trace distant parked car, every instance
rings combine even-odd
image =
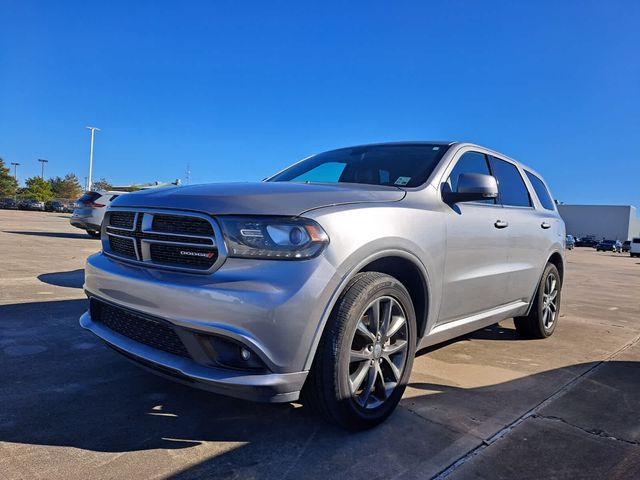
[[[62,202],[58,201],[50,201],[45,203],[45,211],[50,212],[64,212],[65,206]]]
[[[565,241],[566,249],[571,250],[573,249],[576,243],[576,241],[572,235],[567,235]]]
[[[18,209],[18,205],[16,201],[12,198],[6,197],[8,198],[4,198],[0,199],[0,208],[3,209],[7,209],[16,210]]]
[[[631,240],[630,244],[630,248],[629,252],[631,257],[640,257],[640,238],[636,237]]]
[[[576,238],[575,246],[578,247],[590,247],[594,248],[598,245],[598,241],[591,237],[582,237],[577,239]]]
[[[628,240],[622,243],[622,252],[625,253],[630,251],[631,241]]]
[[[596,245],[596,251],[605,251],[622,252],[622,245],[620,241],[616,240],[603,240]]]
[[[44,211],[45,206],[44,202],[32,199],[28,199],[19,203],[19,207],[21,210],[40,211]]]
[[[127,192],[107,191],[88,191],[81,198],[77,200],[70,222],[71,225],[84,230],[92,237],[96,238],[100,237],[101,224],[106,210],[110,203],[118,197]]]

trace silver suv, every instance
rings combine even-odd
[[[543,338],[552,334],[557,326],[563,277],[565,228],[543,179],[536,172],[501,154],[476,145],[461,143],[408,142],[350,147],[311,156],[261,182],[186,186],[134,193],[118,198],[109,209],[102,226],[102,252],[87,259],[85,288],[91,305],[79,322],[117,351],[147,369],[183,383],[240,398],[270,402],[292,402],[300,397],[330,420],[348,429],[364,429],[382,422],[397,406],[408,380],[416,350],[514,317],[517,331],[526,337]]]

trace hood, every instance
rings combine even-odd
[[[226,183],[157,188],[123,195],[113,201],[112,206],[121,207],[162,208],[198,211],[213,214],[233,214],[297,216],[311,209],[344,204],[400,201],[407,194],[401,188],[358,184],[322,184],[283,182],[257,182],[255,183]]]

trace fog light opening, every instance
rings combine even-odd
[[[207,335],[202,339],[209,345],[208,352],[214,362],[221,367],[249,371],[267,371],[267,367],[256,353],[236,340],[234,340],[220,336]]]

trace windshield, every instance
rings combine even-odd
[[[416,187],[425,182],[450,146],[445,144],[407,144],[405,145],[376,145],[346,148],[318,154],[302,161],[271,177],[268,181],[281,181],[327,183],[354,183],[403,187]]]

